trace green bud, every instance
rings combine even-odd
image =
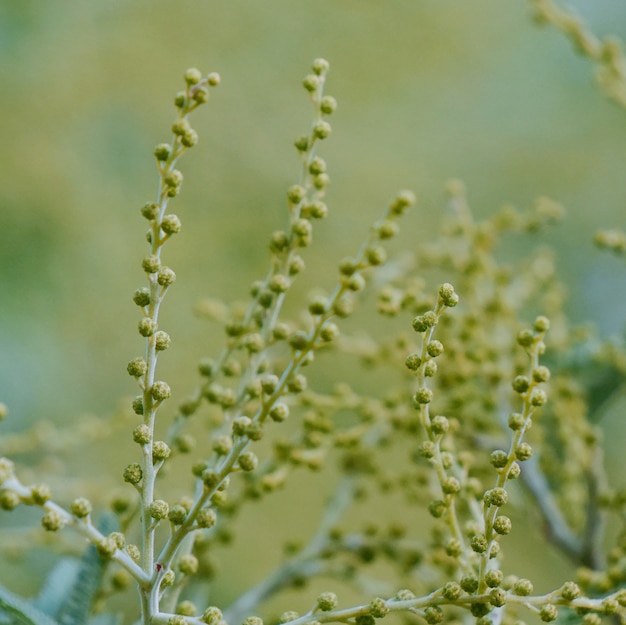
[[[331,592],[324,592],[318,596],[317,601],[317,608],[324,612],[332,611],[337,607],[338,603],[338,599],[336,594]]]
[[[162,381],[155,381],[150,389],[150,393],[152,397],[155,401],[163,401],[167,399],[171,396],[171,390],[169,386],[166,382]]]
[[[78,518],[83,519],[87,517],[91,514],[92,510],[92,506],[89,500],[85,498],[76,498],[70,506],[70,510],[73,515]]]

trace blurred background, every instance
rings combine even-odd
[[[181,398],[195,386],[195,362],[221,346],[221,331],[194,317],[193,306],[202,296],[245,300],[250,282],[265,272],[267,235],[284,223],[286,188],[298,180],[299,162],[292,141],[309,128],[310,105],[300,83],[314,57],[323,56],[332,64],[326,91],[339,101],[331,137],[319,150],[330,166],[329,218],[316,228],[314,247],[306,256],[314,284],[332,285],[337,261],[359,245],[370,225],[398,189],[413,188],[421,202],[404,223],[405,241],[414,246],[432,236],[443,211],[443,185],[452,176],[465,180],[474,214],[487,217],[506,202],[523,209],[541,194],[564,204],[568,219],[539,238],[557,249],[557,265],[570,292],[568,312],[575,321],[592,320],[604,337],[622,332],[626,309],[624,262],[593,249],[592,236],[596,228],[625,227],[626,187],[624,180],[626,114],[594,86],[593,68],[560,33],[533,25],[527,3],[496,0],[317,0],[313,2],[234,0],[131,0],[0,1],[0,396],[12,412],[2,431],[21,430],[40,418],[64,423],[82,414],[110,415],[135,392],[124,366],[143,349],[136,331],[137,312],[130,295],[145,280],[139,265],[145,250],[141,204],[154,198],[157,182],[152,153],[155,144],[168,140],[175,96],[187,66],[221,73],[222,84],[192,121],[201,141],[180,163],[185,177],[182,194],[170,205],[183,221],[183,233],[164,249],[165,262],[176,270],[178,281],[165,302],[161,325],[173,335],[173,349],[162,359],[160,371]],[[619,0],[571,1],[598,35],[626,36],[626,5]]]

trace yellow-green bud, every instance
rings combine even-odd
[[[209,528],[214,526],[217,520],[216,514],[213,509],[207,508],[203,508],[197,513],[196,519],[197,525],[201,528]]]
[[[171,154],[171,146],[166,143],[161,143],[155,147],[154,152],[155,157],[160,161],[167,161]],[[153,215],[155,216],[150,219],[152,219],[157,216]]]
[[[373,599],[370,603],[369,607],[370,613],[374,618],[384,618],[390,611],[385,600],[378,597]]]
[[[324,612],[332,611],[336,608],[338,603],[338,599],[336,594],[331,592],[324,592],[318,596],[317,601],[317,608]]]
[[[155,401],[163,401],[167,399],[171,396],[171,390],[169,386],[166,382],[162,381],[155,381],[150,389],[150,393],[152,397]]]
[[[197,558],[192,554],[184,554],[181,558],[179,562],[179,569],[183,574],[188,575],[193,575],[197,573],[199,566],[199,562]]]
[[[30,487],[30,497],[33,504],[38,505],[43,505],[51,499],[51,494],[50,487],[45,484],[37,484]]]
[[[258,459],[256,455],[252,452],[244,452],[239,458],[238,463],[240,468],[244,471],[248,472],[253,471],[257,468],[258,464]]]
[[[152,457],[154,463],[160,462],[165,460],[171,455],[171,450],[165,441],[158,440],[153,442]]]
[[[542,621],[547,622],[555,621],[558,617],[558,611],[557,607],[553,604],[546,604],[540,608],[539,615]]]
[[[130,361],[127,366],[127,370],[128,374],[134,377],[138,378],[144,375],[147,369],[147,363],[143,358],[139,357]]]
[[[148,506],[148,511],[151,517],[156,520],[160,520],[164,519],[168,516],[169,512],[169,506],[167,502],[163,500],[155,500]]]
[[[162,267],[159,271],[157,277],[157,281],[159,285],[166,287],[170,285],[175,282],[176,278],[176,274],[171,268],[167,267]]]
[[[124,471],[123,477],[125,482],[132,484],[137,484],[142,480],[143,475],[141,467],[138,463],[133,463],[128,465]]]
[[[65,523],[63,517],[59,513],[54,510],[46,512],[41,520],[42,527],[47,531],[57,531],[62,528]]]
[[[85,498],[76,498],[72,503],[70,507],[71,513],[78,518],[83,519],[89,516],[92,510],[92,506],[89,500]]]

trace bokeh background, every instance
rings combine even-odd
[[[622,333],[626,309],[624,262],[594,250],[592,236],[596,228],[625,227],[626,114],[594,86],[593,66],[574,52],[562,34],[533,25],[527,2],[494,0],[265,0],[128,0],[0,1],[0,398],[12,411],[3,432],[20,431],[41,418],[63,423],[83,414],[107,416],[135,392],[124,365],[141,350],[131,293],[144,282],[139,262],[145,251],[139,206],[153,198],[157,182],[151,150],[156,143],[169,139],[173,97],[188,66],[222,73],[222,84],[193,122],[201,141],[181,162],[186,184],[171,208],[183,218],[183,233],[166,247],[165,256],[180,278],[165,304],[162,320],[174,338],[174,347],[161,362],[161,374],[182,397],[196,384],[194,363],[220,346],[222,333],[194,316],[193,305],[204,296],[244,300],[251,281],[265,272],[267,234],[283,224],[285,188],[297,180],[299,165],[292,140],[308,128],[311,110],[300,82],[315,57],[323,56],[332,63],[327,90],[339,100],[331,137],[322,148],[332,181],[327,198],[332,214],[315,232],[315,248],[306,255],[313,279],[328,287],[334,279],[336,262],[355,247],[396,190],[411,187],[421,203],[404,224],[405,240],[415,247],[432,236],[443,210],[443,186],[451,176],[465,179],[474,213],[487,217],[505,202],[523,208],[539,195],[548,195],[566,206],[568,220],[540,238],[557,249],[557,265],[570,292],[568,312],[575,321],[592,320],[603,337]],[[626,5],[620,0],[572,1],[597,34],[626,36]],[[609,463],[617,455],[617,446],[609,449]],[[625,434],[616,418],[613,432]]]

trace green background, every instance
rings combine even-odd
[[[443,186],[450,177],[464,178],[475,215],[488,216],[506,202],[524,209],[540,194],[563,202],[569,218],[540,239],[558,249],[557,265],[570,292],[568,312],[575,321],[592,320],[606,337],[622,331],[626,307],[623,262],[595,250],[591,239],[596,228],[624,227],[626,114],[594,86],[592,64],[574,53],[562,34],[533,26],[527,2],[494,0],[204,0],[129,0],[41,2],[0,2],[0,396],[12,412],[4,431],[19,430],[42,417],[61,423],[82,414],[108,415],[136,391],[124,370],[127,361],[142,351],[131,292],[144,283],[139,261],[145,253],[140,205],[154,198],[157,181],[151,150],[156,143],[169,139],[173,94],[182,87],[182,72],[189,66],[221,73],[223,83],[192,121],[201,141],[181,162],[186,184],[171,208],[181,217],[184,231],[165,248],[165,258],[180,278],[166,301],[162,319],[174,342],[159,369],[181,398],[196,385],[195,361],[218,350],[222,333],[194,316],[193,305],[204,296],[245,300],[250,282],[265,273],[267,235],[284,223],[286,188],[298,180],[299,163],[291,142],[309,127],[310,109],[300,82],[316,56],[331,62],[327,91],[339,100],[331,137],[320,151],[330,164],[329,219],[316,228],[314,248],[307,255],[312,284],[332,285],[336,262],[359,245],[369,226],[398,188],[414,188],[421,204],[404,223],[404,242],[415,246],[432,236],[443,210]],[[598,34],[626,35],[626,5],[616,0],[574,3]]]

